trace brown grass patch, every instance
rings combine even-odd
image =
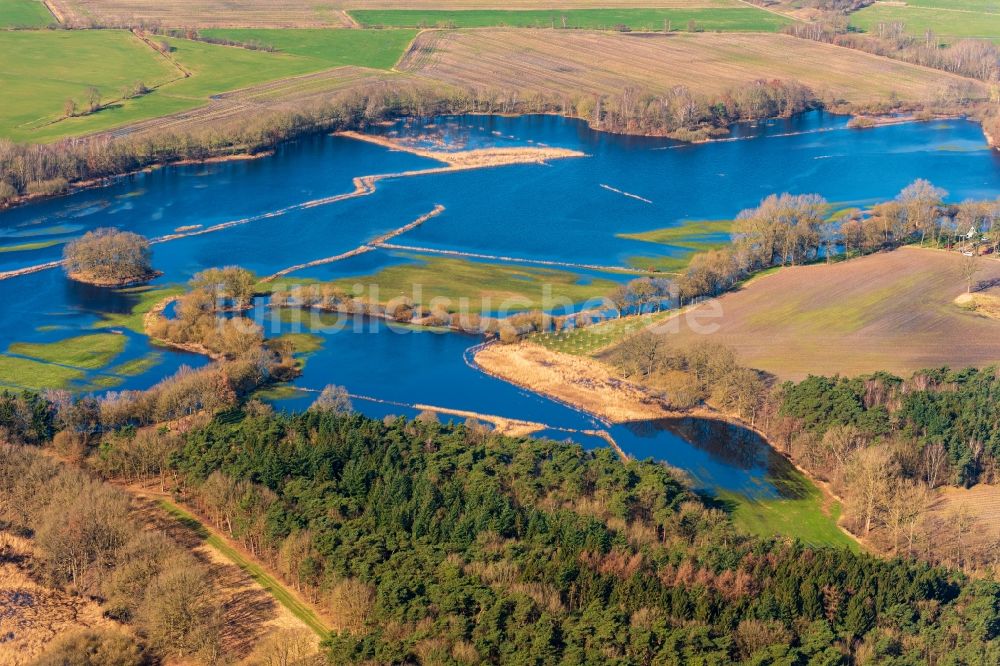
[[[960,307],[974,312],[980,315],[991,319],[1000,320],[1000,286],[996,286],[989,289],[969,294],[963,294],[955,299],[955,303]]]
[[[717,33],[635,35],[584,31],[526,31],[499,29],[466,31],[428,31],[420,34],[400,64],[401,69],[454,85],[558,93],[574,96],[585,94],[619,94],[629,84],[657,93],[681,84],[704,94],[720,94],[732,87],[759,79],[793,79],[811,87],[816,93],[856,103],[886,100],[893,93],[906,100],[924,100],[932,90],[950,82],[969,81],[960,77],[840,47],[779,34]]]
[[[934,507],[934,513],[944,517],[952,516],[959,512],[963,512],[980,522],[984,531],[994,538],[1000,537],[1000,486],[994,485],[981,484],[968,488],[944,487],[939,490],[939,500]]]
[[[596,359],[559,353],[532,343],[522,343],[513,345],[490,345],[478,352],[474,359],[487,373],[575,406],[613,422],[624,422],[654,419],[675,415],[660,401],[650,396],[638,386],[619,379],[611,368]]]
[[[104,617],[102,608],[94,601],[39,584],[30,574],[35,553],[31,541],[0,531],[0,663],[12,666],[31,663],[54,639],[77,630],[117,628],[123,626]]]
[[[137,25],[141,23],[158,23],[167,27],[271,27],[275,28],[294,27],[350,27],[349,19],[334,4],[326,0],[242,0],[238,2],[225,0],[47,0],[53,11],[63,24],[82,26],[92,25],[111,26]]]
[[[835,264],[791,267],[753,281],[739,291],[722,296],[716,302],[721,311],[719,318],[700,318],[701,325],[716,324],[718,329],[710,333],[696,333],[686,317],[675,319],[656,329],[672,335],[672,344],[682,346],[704,338],[735,348],[743,363],[772,373],[783,379],[803,379],[807,374],[853,375],[883,370],[905,375],[921,368],[983,366],[1000,361],[1000,323],[954,306],[954,298],[965,291],[964,281],[959,272],[960,254],[917,248],[904,248]],[[979,279],[1000,279],[1000,261],[984,260]],[[715,306],[706,304],[693,310],[705,312]]]

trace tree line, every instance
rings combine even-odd
[[[828,203],[818,195],[769,195],[759,206],[740,212],[736,219],[731,245],[721,249],[694,255],[688,267],[676,280],[677,291],[682,302],[722,294],[755,272],[776,266],[796,265],[818,260],[830,261],[859,256],[912,243],[948,248],[959,247],[978,253],[988,250],[996,254],[1000,249],[1000,201],[969,201],[953,204],[943,202],[947,192],[919,178],[901,191],[895,199],[875,205],[870,211],[850,210],[831,217]],[[971,289],[976,267],[974,258],[967,262]],[[969,239],[969,231],[974,231],[974,240]]]
[[[369,83],[301,101],[293,109],[260,109],[194,124],[182,130],[159,129],[153,121],[137,133],[114,137],[105,135],[84,139],[68,139],[47,144],[19,144],[0,138],[0,206],[18,201],[23,197],[59,194],[74,184],[130,173],[150,166],[242,154],[257,154],[300,135],[329,130],[364,129],[367,125],[390,118],[409,116],[425,117],[449,113],[556,113],[585,120],[601,131],[669,136],[682,140],[697,140],[724,133],[732,122],[787,116],[824,105],[847,109],[837,100],[820,100],[812,90],[793,80],[758,80],[730,88],[722,94],[702,95],[681,85],[659,93],[627,85],[619,94],[559,93],[543,90],[502,89],[488,86],[444,87],[412,82]],[[978,102],[972,96],[953,90],[943,99],[927,103],[951,109]]]
[[[825,14],[820,21],[794,23],[784,27],[782,31],[797,37],[830,43],[945,71],[991,83],[995,83],[1000,75],[1000,47],[985,39],[960,39],[949,45],[943,45],[931,29],[919,34],[911,34],[903,21],[880,22],[872,32],[862,33],[850,29],[845,9]]]

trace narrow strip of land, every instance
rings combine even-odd
[[[415,252],[423,254],[433,254],[517,264],[526,264],[611,272],[634,274],[646,274],[648,271],[621,266],[612,266],[576,263],[550,260],[531,259],[500,255],[493,255],[478,253],[381,242],[381,243],[374,242],[370,245],[383,249]]]
[[[401,147],[389,140],[350,132],[341,135],[420,154],[429,152],[436,156],[447,155],[447,159],[440,157],[433,158],[446,162],[446,166],[392,173],[359,176],[353,179],[354,189],[348,192],[295,204],[281,209],[197,229],[163,235],[149,240],[150,244],[158,244],[217,232],[265,219],[282,216],[292,211],[308,209],[375,193],[377,181],[393,178],[411,177],[520,164],[544,164],[547,160],[571,157],[584,157],[585,153],[566,149],[537,147],[481,149],[451,153],[438,153],[431,151],[417,151]],[[58,267],[64,263],[61,259],[7,271],[0,272],[0,280],[9,279]]]
[[[624,191],[606,184],[601,183],[600,187],[607,190],[621,195],[627,197],[635,199],[643,202],[649,204],[653,204],[653,201],[638,195]]]
[[[208,545],[217,551],[246,573],[277,601],[312,630],[321,638],[326,638],[330,634],[330,629],[313,608],[273,576],[258,562],[230,544],[226,537],[178,505],[164,497],[159,497],[158,503],[162,509],[197,534]]]
[[[262,279],[261,282],[266,283],[300,270],[336,262],[372,251],[388,240],[414,229],[433,217],[438,215],[446,209],[443,205],[437,204],[432,210],[407,224],[378,236],[369,243],[363,244],[352,250],[333,256],[319,259],[291,266]]]

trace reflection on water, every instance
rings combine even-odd
[[[64,279],[65,300],[67,307],[87,312],[105,314],[129,314],[139,301],[139,297],[132,291],[124,289],[119,289],[95,286],[72,280]]]
[[[801,484],[801,478],[787,459],[772,449],[762,437],[748,428],[721,420],[690,417],[629,423],[612,429],[612,434],[627,453],[639,459],[652,458],[663,461],[686,472],[698,488],[709,490],[717,489],[736,492],[755,498],[800,498],[805,491]]]

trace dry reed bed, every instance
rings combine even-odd
[[[639,387],[618,378],[610,367],[593,358],[562,354],[531,343],[523,342],[515,345],[488,345],[476,353],[475,362],[489,374],[572,405],[609,421],[618,423],[677,416],[661,402],[651,397]]]
[[[346,16],[327,0],[242,0],[236,2],[226,0],[47,0],[54,13],[66,25],[81,25],[121,26],[155,22],[167,27],[271,27],[275,28],[298,27],[352,27]]]
[[[703,325],[718,325],[718,330],[708,334],[695,333],[683,320],[671,321],[670,344],[677,347],[707,338],[734,348],[744,364],[770,372],[782,379],[801,379],[809,374],[854,375],[884,370],[905,376],[922,368],[982,366],[1000,362],[1000,322],[961,308],[953,301],[967,289],[960,273],[961,254],[909,247],[834,264],[790,267],[754,281],[741,290],[718,298],[721,317],[699,319]],[[1000,261],[982,259],[978,280],[1000,279]]]
[[[716,94],[757,79],[793,79],[811,87],[818,94],[827,94],[856,104],[887,99],[893,93],[907,100],[922,100],[942,85],[970,80],[945,73],[839,47],[778,34],[723,33],[627,34],[586,31],[496,29],[464,31],[427,31],[418,36],[399,68],[448,84],[516,90],[553,92],[575,97],[582,93],[619,94],[628,84],[652,91],[664,91],[680,84],[705,94]]]

